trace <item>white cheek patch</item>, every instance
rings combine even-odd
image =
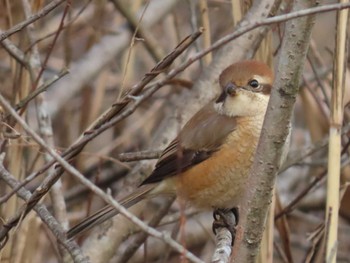
[[[229,101],[227,101],[224,106],[227,113],[229,115],[233,117],[234,116],[244,116],[249,115],[249,113],[252,109],[251,110],[252,99],[248,96],[241,94],[239,94],[239,95],[232,98],[228,98],[231,100]]]
[[[253,97],[248,92],[247,94],[241,93],[236,96],[232,97],[228,97],[223,105],[222,104],[221,110],[224,114],[232,117],[237,116],[253,116],[261,114],[265,114],[269,98],[269,97],[263,94],[259,94],[255,93]]]

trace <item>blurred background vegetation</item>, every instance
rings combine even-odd
[[[123,92],[138,82],[188,35],[204,27],[204,34],[182,54],[160,77],[231,32],[251,6],[251,1],[227,0],[132,0],[84,0],[80,1],[64,1],[50,12],[22,30],[10,36],[0,50],[0,93],[14,106],[31,127],[37,131],[59,154],[71,145],[99,116],[116,102]],[[304,196],[298,200],[289,213],[277,219],[275,229],[268,229],[274,238],[274,247],[265,248],[270,243],[264,239],[263,250],[273,252],[274,262],[305,262],[318,247],[318,227],[324,222],[325,204],[325,177],[327,166],[327,147],[310,156],[304,156],[305,149],[327,138],[328,133],[336,25],[336,12],[329,12],[317,16],[308,53],[300,91],[295,108],[289,166],[277,179],[275,212],[270,213],[270,220],[304,191]],[[91,181],[117,198],[131,191],[145,178],[166,141],[157,142],[168,121],[176,122],[178,130],[184,122],[181,118],[178,99],[188,94],[205,68],[210,64],[218,51],[214,50],[183,71],[138,107],[133,114],[89,142],[80,154],[71,160],[72,164]],[[48,228],[32,211],[11,233],[9,241],[0,253],[0,261],[13,263],[38,262],[67,262],[57,241]],[[49,160],[47,155],[5,111],[1,108],[1,152],[5,153],[4,166],[19,182],[41,168]],[[210,213],[196,211],[192,208],[185,209],[186,222],[179,224],[180,206],[175,202],[161,221],[159,229],[171,233],[174,238],[206,262],[210,260],[215,244],[211,229],[212,217]],[[58,183],[42,201],[56,216],[65,228],[78,222],[105,205],[100,199],[68,174],[64,174]],[[182,259],[162,242],[151,237],[132,255],[125,257],[126,251],[140,233],[135,226],[114,243],[110,242],[112,252],[105,259],[101,257],[91,262],[178,262]],[[349,262],[350,236],[350,193],[345,189],[350,176],[348,141],[348,132],[343,139],[342,178],[342,201],[340,209],[338,262]],[[2,0],[0,4],[0,30],[5,31],[36,13],[54,1],[36,0]],[[255,55],[255,59],[265,61],[274,69],[284,32],[284,23],[271,25]],[[14,195],[0,204],[0,215],[3,222],[15,214],[24,201]],[[18,104],[37,89],[67,69],[68,73],[27,104]],[[141,211],[138,215],[146,220],[159,211],[162,201],[155,200],[146,204],[147,209],[134,208]],[[273,15],[289,13],[293,1],[276,1]],[[78,238],[84,253],[89,247],[88,243],[100,238],[90,232]],[[45,178],[45,173],[29,182],[25,187],[32,192]],[[0,199],[12,191],[0,177]],[[349,76],[345,82],[344,105],[348,106],[349,99]],[[349,113],[345,107],[344,126],[348,127]],[[261,262],[270,262],[271,255],[260,257]],[[348,65],[350,60],[347,56],[345,74],[349,75]],[[297,162],[293,161],[295,156],[302,156]],[[319,1],[325,5],[333,1]],[[10,52],[12,46],[19,50]],[[212,87],[204,87],[203,93]],[[140,167],[146,167],[140,174]]]

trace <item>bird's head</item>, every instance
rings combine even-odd
[[[219,78],[219,82],[222,90],[221,94],[215,102],[215,109],[221,114],[229,116],[254,116],[262,114],[265,114],[271,92],[273,80],[273,73],[267,65],[261,62],[250,60],[242,61],[231,65],[222,72]]]

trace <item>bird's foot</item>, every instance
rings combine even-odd
[[[232,209],[215,209],[213,213],[214,223],[213,221],[212,229],[214,234],[216,235],[216,230],[219,228],[224,228],[228,229],[232,236],[232,243],[231,245],[233,246],[234,241],[236,233],[236,227],[238,223],[239,216],[238,215],[238,211],[237,207]],[[231,212],[232,214],[229,213]]]

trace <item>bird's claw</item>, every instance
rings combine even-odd
[[[234,241],[236,233],[236,228],[238,221],[238,209],[235,208],[230,210],[233,214],[234,218],[234,220],[229,220],[226,215],[227,211],[227,210],[218,209],[214,210],[213,215],[214,221],[212,225],[212,230],[215,235],[216,235],[216,230],[219,228],[224,228],[228,229],[232,236],[232,243],[231,245],[233,246]]]

